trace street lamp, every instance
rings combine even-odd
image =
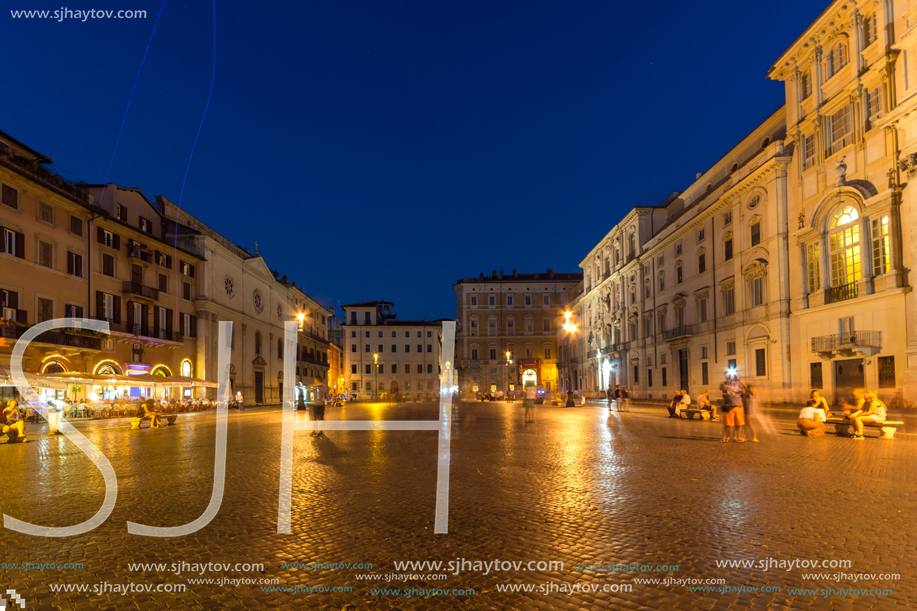
[[[572,342],[568,341],[567,360],[567,368],[568,372],[567,383],[567,400],[565,406],[568,407],[574,407],[575,403],[571,386],[572,370],[571,355],[570,347]],[[576,332],[576,325],[571,322],[572,313],[569,310],[564,312],[565,321],[563,327],[564,330],[571,335]]]
[[[374,365],[375,379],[373,391],[373,401],[376,402],[378,383],[378,354],[373,354],[374,361]]]
[[[509,377],[510,373],[509,371],[509,367],[512,363],[511,355],[512,357],[512,352],[508,350],[506,353],[507,362],[505,366],[506,376],[505,386],[505,390],[506,394],[505,399],[507,399],[510,391],[509,386]]]
[[[303,329],[305,314],[300,312],[296,316],[299,322],[299,330],[302,331]]]

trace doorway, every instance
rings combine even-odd
[[[537,382],[537,375],[534,369],[527,369],[522,373],[523,387],[525,388],[532,387],[536,386]]]
[[[689,391],[689,374],[688,351],[687,349],[681,349],[679,352],[679,381],[680,385],[679,389],[682,390]]]
[[[851,360],[835,361],[835,391],[834,404],[838,404],[842,399],[851,404],[855,404],[852,391],[857,388],[863,388],[865,385],[865,375],[863,359],[849,359]]]
[[[264,404],[263,387],[263,372],[259,371],[255,371],[255,400],[256,404]]]

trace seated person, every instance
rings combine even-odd
[[[797,422],[797,426],[803,436],[818,437],[825,435],[825,415],[821,408],[817,407],[818,404],[814,398],[807,401],[806,406],[800,411]]]
[[[813,390],[810,395],[810,400],[815,401],[813,406],[817,409],[823,409],[825,413],[825,418],[831,418],[832,416],[830,409],[825,398],[820,395],[819,391]]]
[[[13,400],[9,400],[6,408],[3,410],[4,422],[0,431],[4,434],[9,434],[12,430],[16,435],[9,435],[9,441],[11,442],[18,437],[18,441],[25,441],[24,428],[24,421],[21,413],[19,409],[17,401]]]
[[[858,409],[850,413],[847,413],[847,417],[853,425],[855,432],[853,439],[860,440],[864,439],[863,431],[865,422],[882,422],[886,420],[887,414],[887,409],[883,402],[878,399],[877,394],[873,391],[863,391],[862,396],[863,401],[858,400]]]
[[[161,419],[159,414],[159,410],[155,410],[156,404],[154,400],[148,400],[150,401],[145,401],[141,404],[142,414],[138,416],[144,419],[149,418],[151,421],[151,428],[159,428]]]
[[[678,407],[682,399],[681,391],[676,391],[676,393],[668,407],[669,417],[672,418],[679,418],[680,416],[678,413]]]
[[[680,390],[681,398],[679,402],[676,406],[676,415],[680,418],[682,415],[682,410],[688,409],[691,403],[691,399],[687,391],[688,390]]]
[[[710,420],[714,421],[718,420],[717,415],[717,407],[711,403],[709,399],[709,390],[703,390],[698,398],[698,408],[704,411],[710,411]]]

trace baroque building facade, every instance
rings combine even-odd
[[[230,379],[231,393],[241,392],[247,405],[276,404],[281,402],[284,383],[291,383],[283,379],[283,343],[285,323],[292,320],[299,323],[296,351],[296,386],[331,385],[328,330],[330,312],[284,275],[270,269],[256,248],[254,253],[236,245],[164,197],[158,196],[157,201],[169,239],[187,251],[197,253],[201,260],[199,292],[194,302],[198,316],[196,365],[202,379],[216,382],[218,323],[225,320],[233,323]]]
[[[646,222],[647,233],[636,232],[638,252],[632,261],[613,255],[631,228],[635,207],[581,263],[586,275],[582,294],[572,295],[571,312],[582,336],[563,337],[574,374],[571,386],[598,392],[619,383],[632,387],[639,398],[669,398],[675,390],[716,390],[726,371],[734,370],[771,400],[801,402],[816,388],[836,401],[857,387],[874,388],[885,401],[912,387],[917,364],[916,326],[910,276],[915,229],[907,180],[917,176],[917,101],[914,72],[905,59],[917,49],[914,8],[889,2],[834,2],[773,65],[767,76],[785,84],[786,103],[684,190],[642,214],[664,222]]]

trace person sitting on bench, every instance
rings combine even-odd
[[[698,397],[697,405],[699,409],[710,412],[710,421],[717,421],[717,407],[711,403],[709,399],[709,390],[703,390]]]
[[[141,405],[143,412],[137,416],[143,419],[149,418],[151,421],[151,428],[155,429],[160,427],[161,418],[159,410],[154,409],[156,404],[154,400],[143,401]]]
[[[886,421],[887,411],[885,404],[878,399],[877,394],[873,391],[864,390],[862,393],[862,401],[858,400],[858,406],[860,408],[846,415],[853,425],[855,433],[853,439],[860,440],[864,439],[863,431],[865,422],[873,422],[877,423]]]
[[[7,406],[3,411],[4,421],[2,428],[2,434],[8,434],[8,438],[9,442],[20,441],[25,441],[24,428],[24,421],[18,406],[17,400],[9,400]],[[11,430],[15,434],[10,434]]]
[[[678,390],[668,406],[669,418],[679,418],[680,416],[678,412],[679,405],[682,400],[682,391]]]
[[[826,419],[832,417],[831,411],[829,407],[825,398],[821,396],[818,390],[813,390],[810,395],[810,399],[814,402],[813,406],[817,409],[824,409]]]
[[[825,433],[825,414],[819,406],[816,399],[812,398],[807,402],[805,407],[800,411],[797,422],[797,425],[802,435],[810,437],[822,437]]]

